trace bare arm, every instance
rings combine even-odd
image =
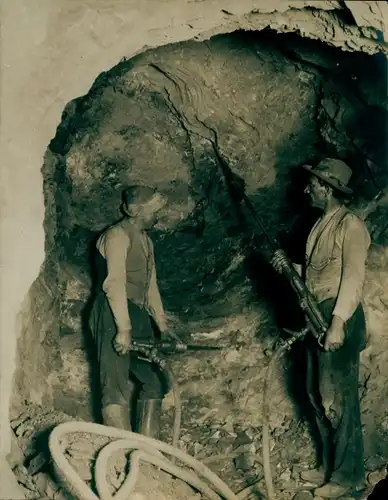
[[[158,285],[157,280],[156,270],[154,258],[152,256],[152,270],[150,282],[148,292],[148,306],[151,314],[154,319],[161,330],[164,331],[166,327],[165,321],[166,323],[165,313],[162,301],[160,294]]]
[[[159,326],[165,321],[165,313],[158,286],[157,282],[155,266],[153,268],[148,294],[148,302],[151,314]]]
[[[367,255],[371,240],[368,232],[363,222],[355,217],[349,217],[344,220],[343,232],[344,230],[342,256],[342,270],[340,287],[335,306],[332,314],[345,322],[352,316],[361,301],[363,287],[365,276],[365,270]]]
[[[109,304],[113,314],[115,323],[118,331],[129,331],[131,328],[131,324],[128,311],[126,284],[126,260],[128,251],[130,247],[130,240],[127,234],[119,227],[114,227],[106,234],[101,246],[100,252],[102,252],[107,264],[107,276],[103,284],[103,289],[106,294]]]

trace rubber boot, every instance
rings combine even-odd
[[[107,406],[102,409],[102,413],[103,421],[104,425],[131,431],[131,426],[130,424],[128,407],[122,405],[116,404],[112,404]]]
[[[320,466],[320,468],[303,471],[299,474],[302,480],[316,485],[319,486],[323,485],[326,481],[327,476],[324,468]]]
[[[160,439],[160,421],[162,409],[162,399],[148,399],[146,400],[139,400],[137,407],[137,432],[145,436],[150,437],[156,439]]]

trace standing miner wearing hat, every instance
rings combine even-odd
[[[308,396],[314,412],[321,441],[321,455],[317,469],[306,471],[301,474],[302,479],[320,486],[315,491],[315,495],[326,498],[337,498],[342,495],[363,489],[365,484],[364,459],[358,388],[360,352],[366,347],[366,328],[364,312],[361,303],[367,254],[371,241],[369,234],[363,222],[343,204],[344,198],[353,192],[348,186],[352,171],[346,164],[338,159],[325,158],[314,168],[308,165],[303,166],[311,175],[305,191],[312,206],[321,209],[323,213],[313,227],[308,237],[302,274],[308,288],[318,301],[321,310],[329,325],[322,349],[311,335],[306,337],[307,365],[306,383]],[[281,256],[272,260],[273,267],[281,273]]]
[[[96,248],[97,291],[93,305],[89,323],[96,345],[102,397],[102,409],[103,423],[110,426],[130,430],[131,403],[136,389],[138,393],[136,428],[142,434],[158,439],[159,435],[159,421],[163,397],[167,391],[166,382],[156,365],[140,357],[130,350],[132,340],[152,340],[155,336],[153,324],[163,333],[167,331],[166,317],[158,288],[152,242],[146,231],[154,226],[158,219],[159,211],[167,204],[167,199],[150,187],[137,185],[128,187],[123,193],[123,202],[121,206],[124,218],[103,232],[97,241]]]

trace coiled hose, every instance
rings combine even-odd
[[[276,498],[275,492],[272,479],[270,456],[270,437],[269,428],[270,414],[269,393],[270,383],[275,363],[289,348],[289,344],[284,344],[279,347],[272,356],[268,365],[264,384],[263,395],[263,408],[262,413],[263,417],[262,434],[262,455],[264,474],[265,481],[267,492],[268,500],[275,500]]]
[[[49,448],[54,465],[55,472],[67,490],[79,500],[122,500],[128,500],[135,487],[141,460],[152,464],[180,479],[192,486],[212,500],[220,500],[220,495],[226,500],[241,500],[222,480],[202,463],[178,449],[166,443],[136,433],[92,423],[84,422],[67,422],[58,425],[52,432],[49,439]],[[93,492],[83,479],[81,479],[65,457],[62,443],[67,433],[88,433],[115,439],[103,448],[97,458],[95,469],[96,485],[98,496]],[[131,466],[130,471],[121,487],[113,498],[106,477],[108,459],[114,450],[136,450],[131,456]],[[166,457],[161,452],[179,459],[183,464],[192,468],[193,472],[184,469],[174,464]],[[198,475],[201,475],[211,483],[211,487]]]
[[[60,424],[51,432],[49,440],[49,448],[55,472],[64,487],[79,500],[129,500],[135,487],[139,471],[140,460],[154,465],[189,484],[211,500],[220,500],[220,496],[225,500],[243,500],[250,495],[249,489],[244,489],[237,495],[214,473],[202,463],[177,448],[179,439],[181,418],[181,401],[179,387],[165,360],[161,359],[155,349],[139,348],[138,350],[162,368],[169,380],[174,396],[174,404],[175,408],[172,445],[129,431],[87,422],[68,422]],[[64,444],[66,434],[87,433],[114,439],[98,453],[95,468],[95,477],[98,496],[92,491],[88,485],[76,472],[64,455],[65,448]],[[268,393],[275,363],[297,338],[293,338],[278,348],[272,357],[267,369],[263,393],[263,424],[262,451],[265,482],[269,500],[275,500],[275,493],[273,485],[270,463],[270,449],[269,422],[270,414]],[[107,474],[109,457],[118,450],[136,450],[131,455],[131,466],[130,471],[119,490],[112,497],[106,476]],[[191,467],[192,472],[175,465],[175,459],[179,459],[182,463]],[[168,459],[163,453],[171,456],[172,460]],[[200,475],[209,482],[211,486],[202,479]]]

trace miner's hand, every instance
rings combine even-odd
[[[339,349],[343,345],[345,338],[345,333],[344,322],[339,318],[334,315],[330,326],[326,333],[325,339],[324,346],[325,351],[333,352]]]
[[[271,264],[277,273],[281,274],[283,270],[283,266],[282,261],[288,258],[283,250],[279,249],[274,254],[274,255],[271,260]]]
[[[157,323],[163,338],[168,338],[173,339],[179,342],[182,342],[180,338],[174,333],[174,329],[175,329],[179,322],[179,321],[173,314],[164,312],[162,316],[158,319]]]
[[[130,349],[132,337],[131,336],[131,329],[127,330],[118,330],[113,342],[113,344],[114,348],[118,355],[122,356],[128,353]]]

